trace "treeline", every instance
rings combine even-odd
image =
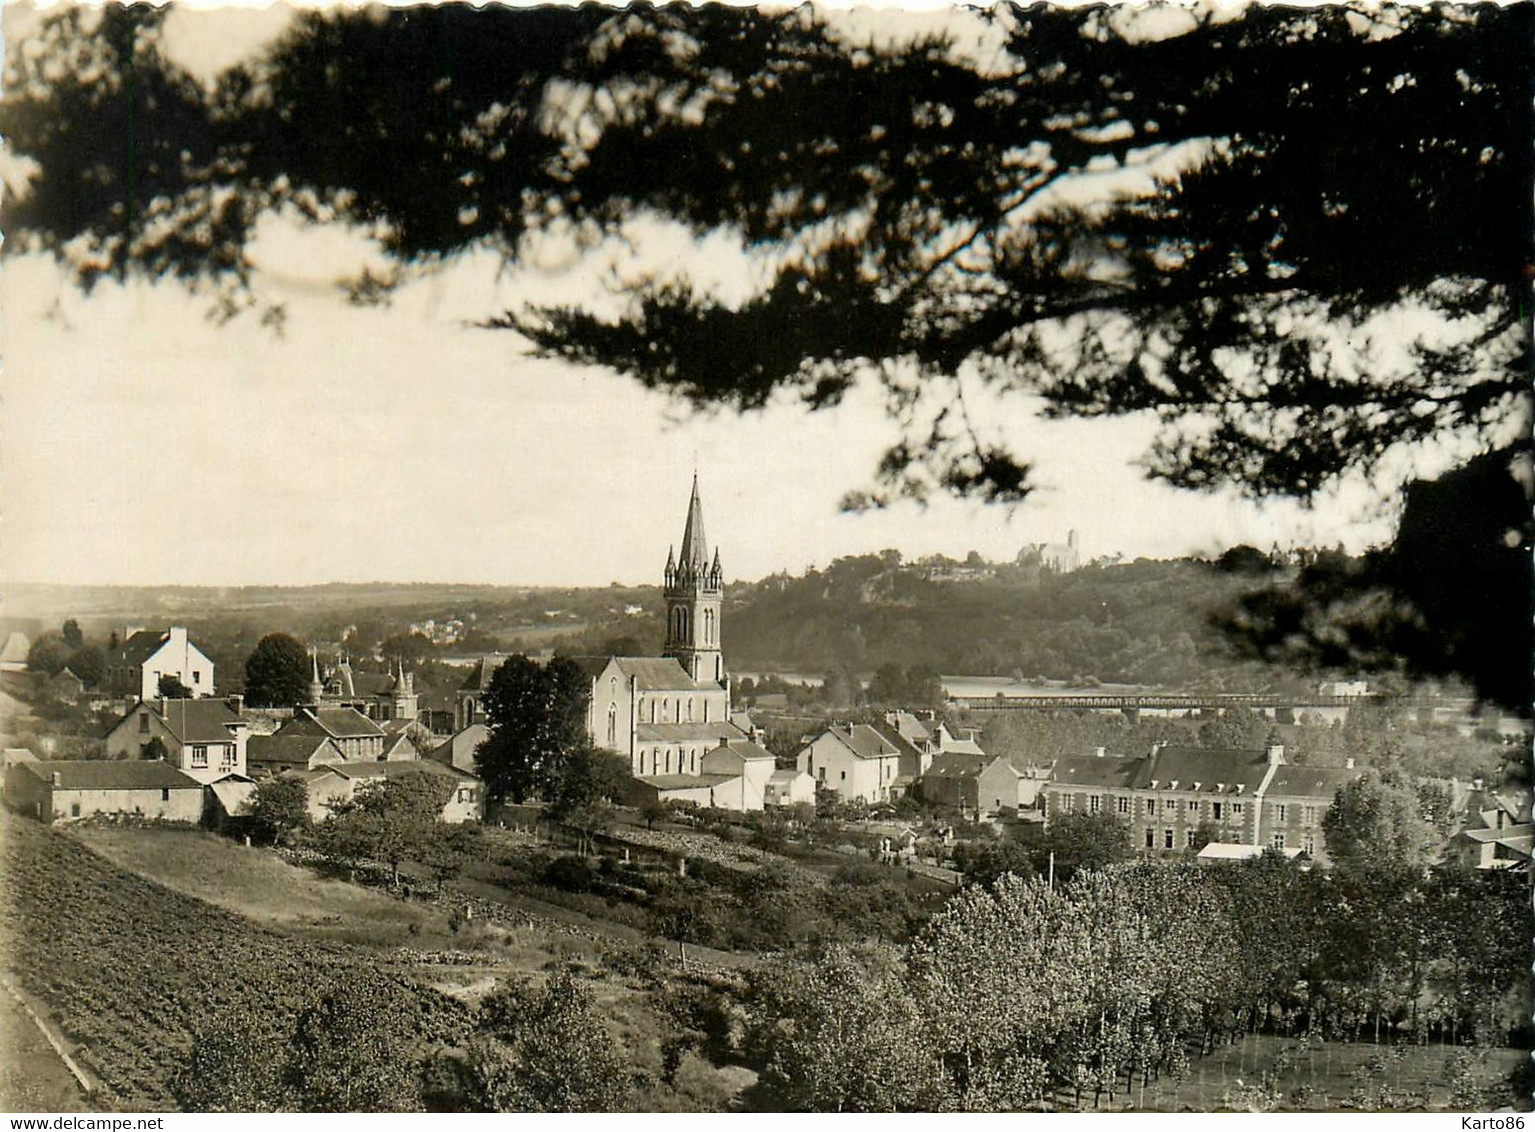
[[[975,884],[953,897],[906,949],[832,947],[817,960],[755,979],[748,991],[749,1048],[787,1107],[815,1111],[960,1109],[994,1111],[1046,1106],[1061,1092],[1077,1102],[1121,1093],[1165,1074],[1181,1075],[1189,1060],[1249,1032],[1350,1040],[1500,1044],[1529,1039],[1527,978],[1531,916],[1525,879],[1498,873],[1375,868],[1304,872],[1273,854],[1229,868],[1127,866],[1079,873],[1063,886],[1005,876],[989,889]],[[1396,1108],[1428,1103],[1410,1087],[1387,1081],[1369,1107]],[[1261,1102],[1276,1106],[1303,1102],[1280,1091]]]

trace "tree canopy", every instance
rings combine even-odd
[[[495,671],[483,698],[490,734],[476,752],[476,772],[486,784],[488,799],[494,802],[509,798],[519,804],[532,795],[552,799],[558,791],[569,755],[586,747],[586,710],[590,695],[587,677],[577,663],[557,656],[543,666],[522,655],[510,657]]]
[[[287,633],[275,632],[261,638],[246,661],[244,693],[251,706],[291,707],[305,700],[313,669],[313,662],[303,644]]]
[[[519,331],[540,354],[613,369],[699,405],[749,410],[789,398],[815,409],[837,404],[857,381],[876,384],[900,433],[850,507],[946,493],[1017,503],[1032,491],[1029,460],[988,418],[995,397],[1024,398],[1045,417],[1147,415],[1161,424],[1144,467],[1173,485],[1312,499],[1364,469],[1384,493],[1476,458],[1521,501],[1527,460],[1529,339],[1523,310],[1529,242],[1528,54],[1532,6],[1518,6],[1245,8],[1151,21],[1131,10],[1002,6],[975,16],[981,48],[936,36],[874,38],[814,9],[421,9],[304,13],[263,59],[227,73],[207,92],[165,57],[157,33],[164,13],[142,8],[62,13],[10,65],[1,127],[35,172],[7,218],[14,239],[69,260],[84,281],[131,274],[218,282],[235,310],[253,273],[247,246],[264,214],[352,224],[375,237],[398,269],[353,281],[359,301],[376,301],[397,278],[482,248],[512,260],[552,241],[585,248],[654,225],[677,227],[736,257],[748,286],[728,293],[688,274],[636,263],[613,293],[586,304],[486,312],[486,323]],[[1432,639],[1475,640],[1485,628],[1506,654],[1529,642],[1527,618],[1493,619],[1423,582],[1401,541],[1376,572],[1348,580],[1347,595],[1387,594],[1390,626],[1421,624]],[[1528,506],[1466,508],[1464,538],[1429,567],[1436,578],[1470,560],[1497,563],[1489,608],[1525,607],[1529,595]],[[1526,677],[1482,690],[1523,709],[1530,683]],[[1390,627],[1366,637],[1361,647],[1416,648]],[[1469,647],[1442,663],[1482,676]],[[1347,651],[1348,632],[1320,635]]]

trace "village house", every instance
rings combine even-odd
[[[1020,807],[1021,785],[1024,777],[1006,757],[947,752],[937,755],[918,782],[922,800],[931,805],[950,806],[970,814],[993,815],[1004,809],[1016,811]]]
[[[204,784],[162,761],[60,760],[56,761],[18,761],[6,770],[5,797],[10,808],[45,822],[77,820],[97,815],[133,816],[146,819],[198,823],[204,812]]]
[[[235,705],[220,699],[157,699],[138,702],[108,733],[104,742],[106,756],[111,759],[152,759],[161,751],[166,762],[199,782],[210,783],[231,776],[247,776],[248,725]]]
[[[439,780],[446,796],[440,816],[443,822],[453,824],[482,821],[485,813],[485,791],[482,781],[474,776],[430,760],[412,761],[371,761],[323,763],[308,769],[291,771],[305,784],[308,796],[307,810],[312,820],[321,821],[333,816],[334,808],[352,801],[358,789],[364,785],[419,773]]]
[[[805,772],[790,768],[776,770],[770,775],[764,787],[764,805],[768,807],[794,806],[800,804],[815,804],[815,780]]]
[[[299,770],[310,770],[322,765],[346,762],[346,756],[327,734],[317,734],[311,729],[299,729],[285,734],[251,735],[247,745],[247,764],[252,775],[267,775]]]
[[[378,724],[353,708],[322,708],[302,707],[296,712],[292,720],[285,724],[273,734],[278,737],[302,736],[317,739],[328,738],[347,761],[384,760],[386,753],[385,732]]]
[[[461,771],[474,773],[476,769],[476,751],[489,735],[489,727],[483,723],[475,723],[457,732],[430,752],[428,756],[432,760]]]
[[[140,630],[127,635],[121,644],[107,655],[106,686],[113,694],[147,700],[159,697],[161,677],[177,679],[193,698],[214,696],[214,663],[190,637],[186,628],[174,626],[166,630]]]
[[[811,776],[818,786],[835,792],[841,801],[861,800],[870,804],[889,800],[900,771],[900,753],[896,746],[872,727],[865,724],[833,724],[804,745],[796,757],[797,769]]]
[[[733,810],[760,810],[764,808],[767,784],[776,770],[775,760],[769,752],[750,740],[740,739],[724,742],[704,755],[701,766],[705,775],[723,774],[739,780],[739,791],[728,796],[722,789],[715,796],[726,800],[715,803]]]
[[[891,787],[891,797],[899,797],[913,789],[922,775],[926,773],[937,750],[937,742],[922,721],[910,713],[892,711],[870,725],[887,741],[896,748],[898,755],[897,776]]]

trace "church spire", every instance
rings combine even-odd
[[[311,704],[317,708],[322,704],[324,688],[318,665],[317,650],[310,648],[312,670],[308,690],[308,697]]]
[[[692,568],[694,573],[701,574],[707,569],[708,560],[697,474],[695,471],[685,528],[679,555],[679,569]]]

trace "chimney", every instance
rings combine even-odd
[[[226,703],[231,710],[238,714],[243,712],[243,694],[237,693],[231,693],[226,698]]]
[[[186,627],[176,626],[171,626],[168,631],[168,644],[174,648],[185,649],[188,643],[188,635]]]
[[[1472,789],[1477,792],[1484,791],[1484,780],[1481,776],[1477,776],[1472,779]],[[1350,767],[1353,761],[1349,759]]]
[[[1269,744],[1266,749],[1267,761],[1269,765],[1283,765],[1285,761],[1284,756],[1284,746],[1281,744]]]
[[[51,785],[56,788],[62,787],[62,778],[60,772],[52,772],[50,775]]]

